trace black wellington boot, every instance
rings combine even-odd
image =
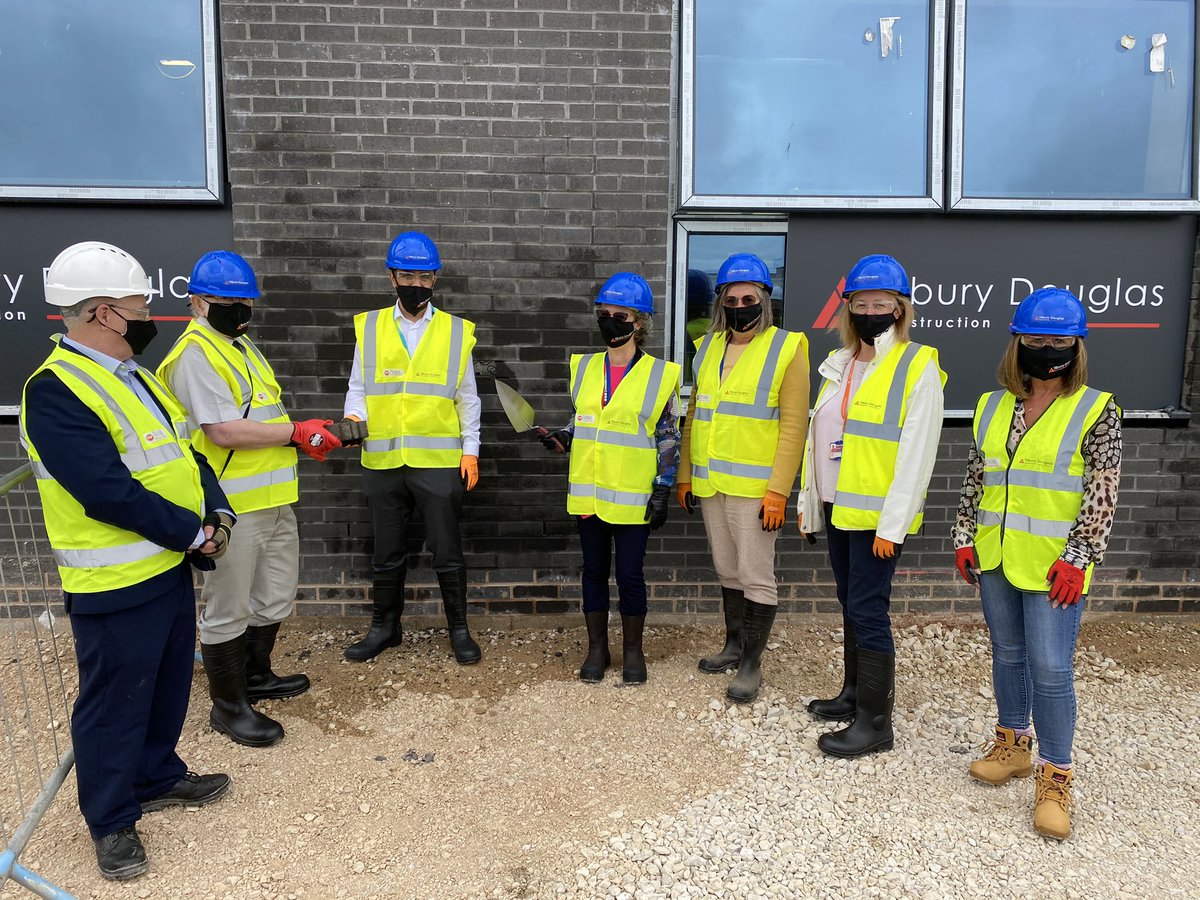
[[[817,718],[832,721],[848,721],[854,717],[856,708],[858,677],[858,652],[856,636],[853,626],[848,620],[844,620],[844,632],[843,649],[844,671],[843,685],[840,693],[832,699],[815,699],[808,704],[808,711]]]
[[[479,662],[481,658],[481,651],[479,646],[470,635],[467,622],[467,577],[465,568],[437,574],[449,630],[449,641],[456,660],[461,665],[471,665]]]
[[[761,661],[777,612],[777,606],[758,603],[747,599],[744,603],[744,616],[741,655],[737,673],[730,683],[726,693],[727,698],[736,703],[749,703],[755,699],[761,684]]]
[[[846,728],[822,735],[818,739],[819,749],[826,754],[846,758],[852,758],[879,751],[892,750],[894,742],[892,719],[894,695],[895,655],[859,648],[858,653],[858,695],[854,722]]]
[[[645,616],[632,616],[622,614],[623,638],[623,660],[622,679],[624,684],[641,684],[647,682],[647,668],[642,646]]]
[[[722,587],[723,608],[726,630],[725,646],[716,654],[704,657],[698,663],[699,670],[709,674],[718,674],[736,668],[741,658],[741,641],[743,625],[745,598],[743,591]]]
[[[373,659],[386,649],[400,645],[402,640],[402,630],[401,621],[404,607],[406,569],[402,569],[375,576],[372,597],[372,618],[370,628],[366,636],[345,649],[344,656],[349,661],[367,661]]]
[[[588,653],[580,668],[579,679],[586,683],[598,683],[602,681],[606,670],[611,664],[611,659],[608,640],[608,622],[609,614],[607,610],[584,613],[588,639]]]
[[[234,742],[251,747],[265,747],[275,744],[284,737],[283,725],[256,711],[249,703],[246,679],[246,643],[245,634],[234,639],[218,644],[201,644],[202,658],[213,704],[210,714],[210,725],[217,731],[230,737]]]
[[[309,678],[303,674],[279,676],[271,670],[271,657],[281,623],[276,622],[265,626],[250,626],[246,628],[247,692],[251,704],[265,699],[277,699],[298,696],[310,688]]]

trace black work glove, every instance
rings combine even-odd
[[[343,447],[360,446],[368,436],[367,423],[358,419],[345,418],[339,422],[329,426],[328,430],[338,438]]]
[[[666,523],[668,512],[668,499],[672,489],[665,486],[654,486],[651,496],[646,508],[646,519],[649,523],[651,530],[657,530]]]
[[[571,432],[565,429],[560,429],[552,431],[545,431],[541,433],[539,438],[541,442],[546,448],[552,452],[561,454],[569,452],[572,438]]]
[[[197,549],[201,554],[214,562],[222,557],[227,551],[234,521],[228,514],[221,512],[210,512],[203,518],[202,526],[212,526],[214,530],[212,537]],[[205,552],[204,548],[210,544],[214,546],[213,550]]]

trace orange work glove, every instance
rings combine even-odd
[[[787,498],[785,496],[772,491],[768,491],[762,501],[758,514],[764,531],[777,531],[782,527],[785,521],[785,514]]]
[[[695,506],[695,497],[691,490],[691,482],[685,482],[676,484],[676,490],[677,500],[680,506],[690,515],[694,514]]]
[[[874,539],[872,551],[874,556],[883,559],[890,559],[894,557],[896,552],[894,543],[877,535]]]
[[[474,455],[468,455],[464,454],[461,458],[460,467],[460,475],[467,491],[471,491],[477,484],[478,480],[478,457]]]

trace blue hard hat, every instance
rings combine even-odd
[[[435,243],[424,234],[419,232],[406,232],[397,236],[392,242],[389,248],[386,261],[387,268],[393,270],[420,271],[436,271],[441,269],[440,257]]]
[[[911,287],[909,277],[902,265],[894,258],[885,254],[871,254],[860,259],[851,269],[847,276],[842,293],[844,298],[857,290],[881,290],[892,291],[905,297],[911,297]]]
[[[647,282],[639,275],[627,272],[613,274],[602,286],[595,300],[596,304],[607,304],[623,306],[645,314],[653,314],[653,299],[651,290]]]
[[[770,274],[769,268],[761,258],[754,254],[741,253],[732,255],[722,264],[718,272],[716,287],[718,291],[726,284],[738,282],[755,282],[763,284],[769,293],[774,287]]]
[[[190,294],[242,299],[254,299],[260,295],[254,271],[248,262],[238,254],[230,251],[218,250],[205,253],[196,263],[189,279],[187,289]]]
[[[1043,287],[1033,292],[1019,304],[1010,327],[1011,334],[1029,334],[1086,337],[1087,333],[1086,312],[1082,303],[1071,291],[1054,287]]]
[[[714,299],[714,290],[708,275],[699,269],[689,268],[687,272],[686,293],[686,302],[688,306],[701,306],[708,307]]]

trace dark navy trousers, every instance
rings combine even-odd
[[[175,751],[187,711],[194,661],[196,606],[190,566],[183,562],[170,577],[156,579],[156,593],[138,605],[110,612],[88,613],[85,604],[73,603],[70,613],[79,672],[79,692],[72,719],[72,738],[75,751],[79,806],[94,840],[134,823],[141,817],[140,803],[168,791],[188,770]]]
[[[872,551],[875,532],[866,530],[841,530],[832,524],[832,504],[824,504],[829,557],[844,620],[854,625],[858,647],[889,655],[895,652],[889,613],[892,582],[902,548],[902,544],[897,544],[895,556],[890,559],[877,558]]]
[[[630,616],[645,616],[647,612],[647,592],[643,568],[650,528],[649,524],[612,524],[604,521],[597,515],[577,516],[583,559],[582,583],[583,609],[585,613],[607,611],[610,606],[609,582],[614,546],[620,614]]]

